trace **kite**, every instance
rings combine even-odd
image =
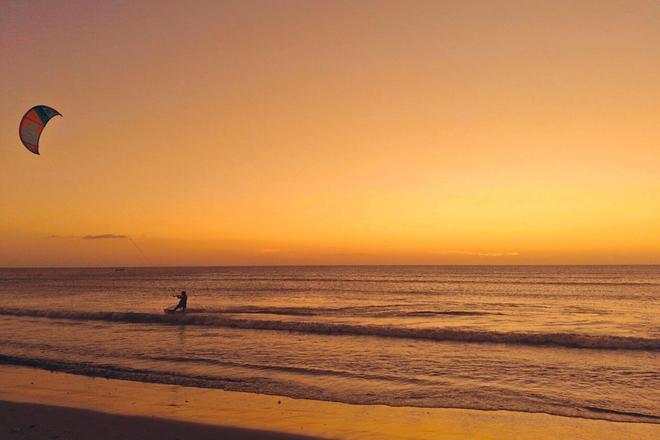
[[[49,106],[39,105],[33,107],[25,113],[20,122],[19,129],[19,135],[22,142],[25,147],[34,154],[39,155],[39,140],[42,132],[49,120],[55,116],[63,116],[57,111]]]

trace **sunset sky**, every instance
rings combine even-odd
[[[0,0],[0,164],[0,266],[191,265],[268,264],[441,264],[660,263],[660,3],[656,1],[254,1],[118,2]],[[64,115],[49,122],[41,140],[41,156],[33,155],[19,143],[18,122],[27,109],[36,104],[47,104]]]

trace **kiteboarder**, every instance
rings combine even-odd
[[[170,311],[175,312],[179,309],[181,309],[182,313],[186,312],[187,305],[187,301],[188,297],[186,291],[182,291],[179,295],[175,295],[176,298],[179,298],[179,303]]]

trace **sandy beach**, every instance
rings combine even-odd
[[[4,427],[1,438],[24,439],[80,439],[99,438],[113,440],[136,438],[146,440],[219,439],[262,439],[266,440],[305,439],[313,439],[313,437],[289,434],[183,422],[149,417],[125,416],[72,408],[0,401],[0,425]]]
[[[392,439],[448,439],[465,438],[486,440],[505,439],[648,439],[660,436],[660,425],[625,423],[503,411],[485,411],[356,405],[269,396],[256,394],[95,378],[22,367],[2,366],[0,372],[2,438],[23,439],[51,438],[67,439],[86,438],[107,439],[130,438],[158,439],[255,438],[274,439],[293,438]]]

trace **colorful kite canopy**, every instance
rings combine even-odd
[[[55,116],[62,116],[59,112],[50,107],[42,105],[32,107],[32,108],[26,112],[20,122],[19,129],[19,135],[22,142],[28,150],[35,154],[39,155],[39,140],[42,132],[49,120]]]

